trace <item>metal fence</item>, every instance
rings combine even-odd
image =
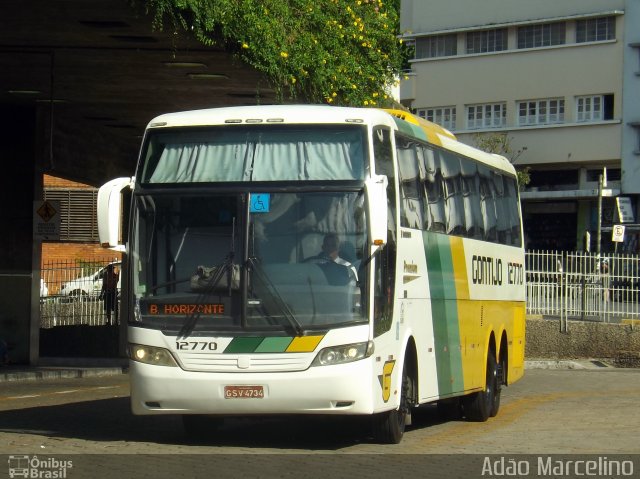
[[[573,319],[604,321],[640,318],[639,293],[640,255],[608,254],[599,255],[580,252],[528,251],[526,255],[526,272],[527,313]],[[106,325],[108,321],[100,294],[102,280],[101,275],[107,265],[120,263],[116,258],[94,258],[86,261],[58,261],[45,263],[40,274],[44,282],[41,286],[40,319],[42,329],[65,325]],[[110,324],[118,323],[119,306],[117,301],[115,311],[111,314]]]
[[[44,263],[41,272],[40,299],[40,328],[51,328],[56,326],[83,325],[97,326],[118,323],[119,299],[115,301],[114,310],[107,316],[105,309],[105,299],[101,296],[102,280],[106,268],[109,264],[120,265],[120,259],[101,257],[87,260],[52,261]]]
[[[526,255],[527,313],[556,316],[563,318],[602,321],[607,322],[622,319],[636,319],[640,317],[638,289],[639,285],[640,259],[639,255],[619,254],[598,254],[582,252],[528,251]]]

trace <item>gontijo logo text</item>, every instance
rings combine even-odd
[[[9,478],[16,478],[20,477],[38,479],[62,479],[67,478],[67,471],[73,467],[72,460],[63,460],[55,458],[38,458],[38,456],[18,455],[10,455],[8,459]]]

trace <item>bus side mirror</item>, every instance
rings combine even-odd
[[[108,248],[125,249],[121,241],[122,203],[122,190],[128,187],[132,188],[135,178],[123,177],[109,181],[98,190],[97,205],[97,214],[99,239],[102,247]]]
[[[387,221],[388,210],[387,195],[388,178],[384,175],[375,175],[365,181],[365,187],[368,209],[367,213],[370,225],[369,232],[369,241],[371,245],[379,246],[383,246],[387,241],[388,228]]]

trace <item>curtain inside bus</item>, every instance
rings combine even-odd
[[[142,179],[143,183],[187,183],[249,181],[355,180],[364,178],[365,166],[365,147],[364,132],[363,128],[321,127],[310,129],[275,127],[249,130],[238,127],[221,127],[198,131],[157,132],[152,135],[144,156],[145,162]]]

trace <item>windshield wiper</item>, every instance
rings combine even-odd
[[[302,336],[305,331],[287,304],[282,297],[273,283],[264,272],[258,262],[253,257],[249,257],[248,262],[251,266],[253,271],[256,273],[254,277],[260,280],[265,287],[265,291],[268,292],[271,298],[276,304],[289,324],[298,336]]]

